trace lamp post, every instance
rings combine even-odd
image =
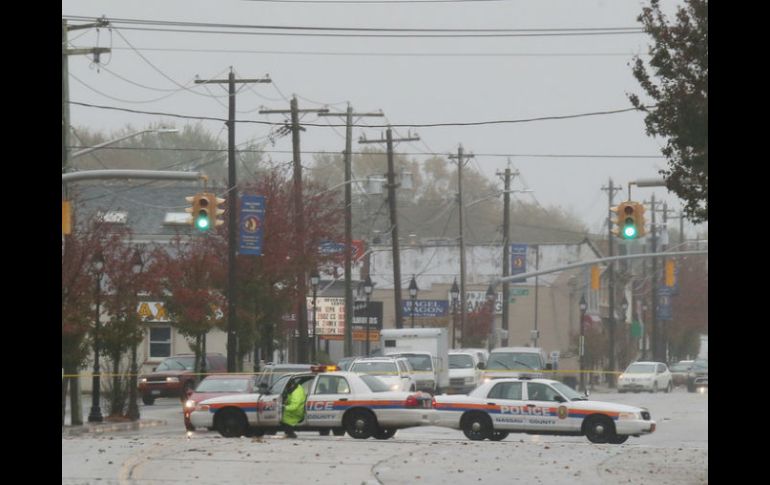
[[[452,348],[456,348],[456,328],[457,324],[456,320],[457,314],[457,304],[459,296],[460,291],[458,287],[456,277],[450,290],[450,294],[452,299]]]
[[[648,306],[646,300],[642,304],[643,323],[642,326],[642,359],[647,361],[647,341],[646,324],[645,324],[647,316]]]
[[[371,295],[373,291],[373,284],[369,275],[367,277],[364,283],[363,288],[366,300],[365,317],[366,340],[365,347],[365,356],[369,358],[370,350],[370,332],[369,309],[369,300]]]
[[[629,304],[624,294],[622,301],[620,305],[621,309],[621,314],[622,318],[621,320],[621,324],[625,324],[627,320],[627,312]],[[624,339],[624,344],[627,344],[628,338],[628,331],[623,331]],[[613,378],[614,381],[614,375]]]
[[[493,348],[495,333],[495,328],[494,321],[495,323],[494,308],[494,303],[496,299],[496,292],[494,286],[490,283],[486,292],[486,299],[489,306],[490,316],[490,333],[487,345],[489,351]]]
[[[587,305],[584,294],[582,295],[579,303],[580,315],[580,328],[579,351],[580,380],[580,386],[584,393],[586,392],[585,377],[584,369],[585,367],[584,349],[585,315],[587,309]]]
[[[310,275],[310,281],[313,293],[313,298],[312,302],[313,306],[313,334],[312,357],[311,361],[315,362],[318,343],[317,334],[316,309],[316,305],[317,289],[319,285],[320,281],[320,277],[317,269],[313,269]]]
[[[410,282],[409,289],[409,293],[411,301],[411,328],[415,328],[415,320],[414,322],[415,314],[415,306],[418,289],[415,279],[414,274]]]
[[[129,400],[127,414],[130,420],[135,421],[140,418],[140,414],[137,403],[137,376],[138,372],[137,357],[137,343],[135,340],[131,349],[131,367],[129,383]],[[143,264],[141,252],[138,248],[134,253],[132,260],[132,271],[137,276],[142,272]]]
[[[93,257],[91,261],[92,269],[96,277],[95,300],[96,305],[94,333],[93,337],[94,341],[93,345],[94,349],[94,359],[92,383],[92,406],[88,418],[88,422],[102,422],[103,418],[100,407],[100,373],[99,356],[100,350],[99,346],[100,318],[100,287],[104,261],[101,252],[97,252]]]

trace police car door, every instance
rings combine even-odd
[[[525,418],[521,409],[526,409],[525,404],[522,400],[523,390],[523,383],[519,382],[499,382],[490,389],[485,402],[495,430],[511,430],[513,431],[525,429],[526,425]]]
[[[267,393],[260,395],[257,404],[257,417],[259,426],[278,426],[280,421],[282,402],[282,394],[289,380],[289,376],[285,376],[275,380]]]
[[[557,400],[557,396],[562,397],[559,393],[550,386],[544,383],[532,382],[526,382],[527,398],[525,401],[526,410],[524,415],[527,429],[533,431],[564,431],[569,430],[568,410],[565,404]]]
[[[351,395],[350,385],[343,376],[327,375],[322,374],[317,377],[315,385],[311,394],[309,395],[306,406],[306,421],[308,426],[335,427],[342,426],[342,416],[349,406]]]

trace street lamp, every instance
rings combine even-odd
[[[580,328],[579,351],[580,377],[580,386],[585,394],[586,391],[585,378],[584,368],[585,370],[584,348],[585,315],[587,309],[587,305],[584,294],[582,295],[579,303],[580,315]]]
[[[100,351],[99,344],[100,320],[100,287],[104,261],[101,252],[97,252],[93,257],[91,261],[91,266],[96,278],[95,299],[96,305],[94,335],[93,334],[94,359],[92,383],[92,406],[88,418],[88,422],[102,422],[103,418],[100,407],[100,377],[99,355]]]
[[[646,324],[643,323],[642,328],[642,359],[645,360],[647,359],[647,339]],[[642,306],[642,322],[646,322],[648,309],[647,301],[643,301]]]
[[[486,299],[489,306],[490,316],[490,334],[487,346],[490,351],[493,347],[493,343],[495,326],[494,323],[495,319],[494,314],[494,303],[496,299],[496,292],[494,286],[490,283],[486,292]]]
[[[415,306],[418,290],[417,284],[414,275],[413,276],[410,282],[409,289],[408,288],[411,301],[411,328],[415,328],[415,323],[414,319],[415,315]]]
[[[452,348],[456,348],[456,330],[457,304],[459,296],[460,291],[458,287],[456,277],[450,290],[450,294],[452,299]]]
[[[130,394],[129,399],[127,414],[130,420],[135,421],[140,418],[140,414],[137,403],[137,376],[138,372],[137,357],[137,343],[135,339],[133,343],[131,351],[131,369],[129,383],[129,390]],[[141,252],[138,248],[134,253],[132,260],[132,271],[137,277],[142,272],[143,264]]]
[[[148,129],[129,134],[115,139],[107,141],[73,153],[69,157],[70,160],[87,154],[110,145],[117,143],[126,139],[141,135],[147,133],[163,134],[166,133],[177,133],[180,131],[175,128],[158,128],[156,129]]]
[[[365,347],[365,356],[369,358],[370,350],[370,332],[369,309],[369,300],[371,295],[373,291],[373,284],[369,275],[367,277],[364,283],[363,288],[366,300],[365,317],[366,340]]]
[[[313,336],[312,357],[312,361],[316,362],[317,343],[318,345],[317,334],[316,311],[316,305],[317,289],[319,285],[320,281],[320,277],[317,269],[313,269],[310,275],[310,281],[313,293]]]

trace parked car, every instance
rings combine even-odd
[[[682,360],[672,365],[671,365],[669,369],[671,373],[674,387],[686,384],[687,380],[687,375],[695,362],[692,360]]]
[[[668,368],[664,363],[656,362],[634,362],[628,366],[624,372],[619,376],[617,384],[618,392],[622,393],[628,391],[639,392],[643,390],[651,392],[656,392],[662,390],[668,393],[673,389],[673,382],[671,373]]]
[[[481,371],[485,365],[479,361],[478,355],[475,351],[467,350],[453,350],[449,352],[449,367],[450,387],[444,391],[449,394],[457,393],[466,394],[476,388],[480,381]]]
[[[688,392],[696,392],[697,390],[708,389],[708,360],[696,360],[687,375],[687,388]]]
[[[199,379],[195,372],[195,354],[179,354],[164,359],[151,373],[139,375],[138,388],[144,405],[152,405],[157,397],[178,397],[183,400],[187,399],[188,392],[194,389]],[[205,373],[218,373],[227,372],[227,364],[226,357],[220,353],[207,353],[206,358]]]
[[[377,377],[386,384],[391,391],[416,391],[416,382],[414,378],[414,371],[406,358],[378,357],[374,358],[361,358],[354,361],[347,371],[359,374],[373,375]]]
[[[213,397],[237,394],[252,393],[256,391],[256,375],[232,374],[219,374],[206,376],[197,386],[194,390],[189,392],[183,407],[184,421],[186,429],[191,431],[195,429],[191,422],[189,417],[196,404],[202,401]]]
[[[639,436],[655,432],[656,425],[647,409],[621,404],[588,400],[585,396],[560,382],[548,379],[512,378],[501,378],[483,383],[468,395],[440,395],[433,398],[433,406],[436,419],[435,425],[462,430],[466,437],[472,440],[503,440],[512,432],[533,434],[586,436],[591,443],[623,444],[630,436]]]

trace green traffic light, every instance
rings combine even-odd
[[[637,232],[636,228],[632,225],[628,225],[623,228],[623,235],[625,239],[632,239],[636,237],[637,233]]]
[[[196,220],[196,226],[199,230],[204,231],[208,230],[210,225],[208,215],[204,213],[201,213]]]

